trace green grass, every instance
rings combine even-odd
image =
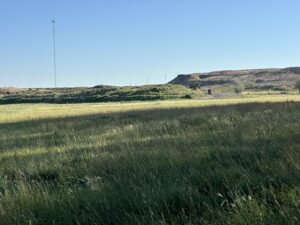
[[[22,89],[10,88],[0,89],[0,104],[25,103],[73,103],[96,102],[109,102],[132,101],[159,100],[185,98],[187,94],[192,97],[200,97],[205,94],[200,90],[195,90],[179,85],[166,84],[168,85],[156,85],[134,86],[126,86],[122,87],[101,85],[91,88],[86,87],[68,88],[44,88]]]
[[[298,95],[273,97],[199,101],[191,100],[140,103],[106,104],[52,105],[43,104],[0,105],[0,225],[24,224],[56,225],[81,224],[141,224],[145,225],[160,224],[192,225],[197,224],[266,224],[275,225],[300,224],[300,104]]]

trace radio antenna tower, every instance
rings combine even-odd
[[[55,29],[55,20],[50,21],[52,22],[53,28],[53,60],[54,76],[54,87],[56,88],[57,85],[56,82],[57,84],[56,79],[56,44]]]

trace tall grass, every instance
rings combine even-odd
[[[46,105],[26,106],[16,106],[11,114],[2,109],[0,123],[0,224],[7,225],[20,224],[62,224],[146,224],[250,224],[300,224],[300,103],[292,102],[284,103],[251,103],[235,105],[176,108],[172,107],[151,109],[146,107],[137,108],[131,111],[127,108],[120,110],[109,110],[110,105],[103,106],[106,110],[95,112],[92,104],[90,116],[87,108],[84,113],[73,113],[65,109],[63,118],[62,109],[57,113],[47,110],[36,117],[31,117],[23,110],[24,118],[30,119],[22,119],[20,108],[25,107],[30,113],[30,106],[42,112]]]

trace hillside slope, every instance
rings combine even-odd
[[[236,70],[220,71],[205,73],[183,74],[179,75],[169,83],[174,84],[179,84],[188,86],[193,87],[206,87],[227,86],[244,85],[246,89],[259,90],[282,90],[282,91],[294,89],[295,82],[300,79],[300,67],[289,67],[291,68],[275,69],[263,69],[241,70]]]

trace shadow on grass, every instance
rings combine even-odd
[[[37,126],[44,123],[63,123],[74,122],[82,120],[89,121],[95,121],[103,123],[107,123],[116,120],[120,121],[128,119],[136,120],[137,119],[146,119],[150,120],[154,119],[159,120],[168,118],[172,118],[176,117],[180,115],[184,115],[189,116],[190,114],[201,113],[223,113],[233,111],[237,111],[241,113],[256,112],[262,112],[269,109],[285,110],[296,111],[300,110],[300,102],[288,102],[274,103],[267,102],[265,103],[242,103],[230,105],[211,106],[189,107],[183,107],[164,109],[165,108],[157,109],[144,109],[136,110],[138,109],[129,110],[125,112],[110,112],[86,114],[87,115],[72,116],[53,118],[31,119],[27,121],[14,122],[0,123],[0,131],[3,132],[7,130],[16,130],[20,128],[24,129]],[[98,126],[100,124],[94,124],[94,126]]]
[[[164,136],[154,127],[144,131],[140,137],[128,136],[128,141],[122,141],[117,137],[104,145],[89,147],[71,148],[64,152],[45,153],[17,157],[7,157],[3,163],[9,164],[11,160],[21,166],[11,173],[22,171],[26,180],[22,180],[16,175],[10,179],[23,184],[23,189],[16,188],[13,199],[8,197],[7,204],[12,206],[10,213],[13,218],[33,220],[38,224],[67,224],[156,224],[163,220],[167,224],[187,224],[195,219],[198,224],[200,216],[209,220],[222,214],[226,217],[238,210],[233,208],[232,204],[237,204],[241,198],[250,196],[268,207],[269,211],[277,215],[283,206],[288,217],[295,217],[294,208],[288,204],[282,196],[290,190],[300,185],[300,177],[298,167],[299,127],[292,122],[299,117],[300,103],[253,103],[232,106],[215,106],[186,109],[174,109],[144,110],[121,113],[102,114],[29,121],[3,124],[0,128],[1,132],[11,132],[21,126],[22,131],[29,133],[36,125],[52,124],[62,128],[64,123],[72,123],[76,127],[74,135],[89,136],[89,130],[108,129],[111,125],[124,126],[137,121],[144,121],[144,128],[156,121],[175,119],[184,121],[188,128],[178,125],[178,132],[174,132],[173,127],[168,127]],[[278,133],[287,119],[291,125],[287,129],[288,133]],[[210,121],[212,130],[202,130],[201,123]],[[224,126],[237,118],[240,124]],[[191,133],[198,132],[189,139],[185,139],[190,128]],[[27,166],[36,162],[40,164],[34,170]],[[248,120],[244,119],[250,113],[258,116]],[[30,195],[22,201],[24,188]],[[253,130],[256,125],[266,129],[262,131]],[[43,142],[47,141],[48,136],[42,137]],[[12,143],[19,137],[12,137]],[[289,117],[288,112],[296,117]],[[271,121],[264,121],[267,117]],[[275,114],[269,115],[270,111]]]
[[[237,199],[246,196],[250,196],[255,199],[262,200],[275,212],[281,207],[287,209],[292,208],[279,198],[280,193],[296,187],[300,184],[300,179],[297,169],[287,162],[285,152],[281,149],[275,149],[271,147],[263,152],[259,149],[251,148],[252,144],[243,149],[229,148],[225,150],[212,149],[208,155],[202,157],[201,150],[193,151],[192,155],[178,149],[166,149],[164,153],[159,149],[153,152],[150,148],[140,149],[140,143],[134,142],[133,147],[133,152],[128,150],[117,156],[105,158],[101,157],[81,158],[83,152],[90,153],[94,148],[78,149],[61,154],[58,158],[71,159],[63,166],[75,169],[69,174],[60,175],[59,171],[51,170],[33,173],[28,175],[28,180],[34,179],[34,183],[27,183],[34,195],[46,190],[52,201],[50,206],[35,200],[35,207],[31,206],[23,212],[33,211],[39,221],[41,215],[46,216],[51,221],[58,221],[66,212],[66,208],[73,213],[69,218],[74,224],[76,219],[82,223],[87,222],[101,224],[119,224],[124,222],[133,223],[134,220],[151,222],[151,216],[158,220],[163,213],[166,221],[170,222],[178,216],[184,218],[183,211],[199,217],[210,212],[214,214],[220,210],[231,210],[230,206],[221,206],[225,200],[229,205],[236,203]],[[37,159],[52,157],[48,155],[40,155]],[[114,145],[107,147],[114,149]],[[29,156],[28,160],[34,160]],[[51,214],[54,208],[57,209]],[[276,138],[272,141],[277,142]]]

